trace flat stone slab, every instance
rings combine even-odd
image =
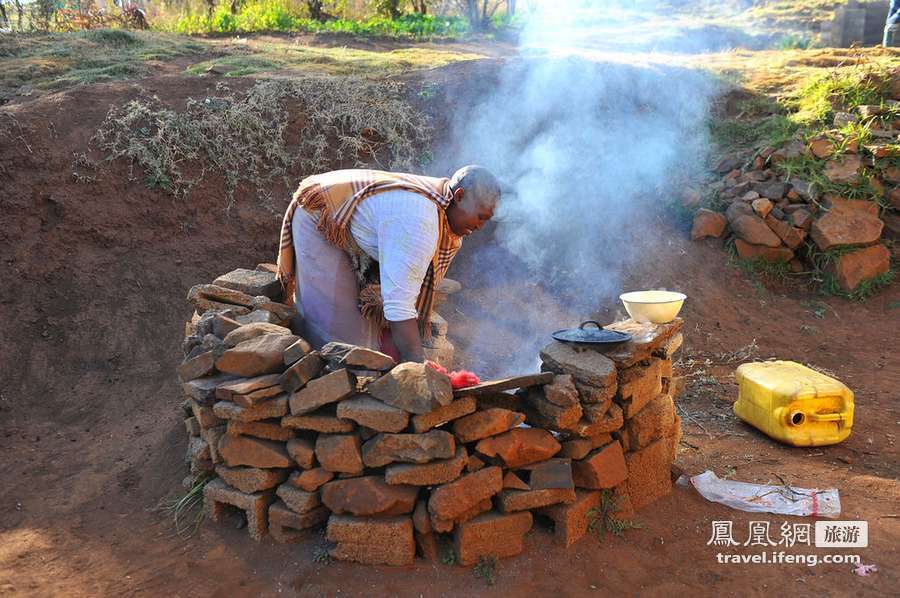
[[[553,374],[548,372],[525,375],[483,382],[477,385],[454,390],[453,393],[455,397],[471,396],[475,397],[502,391],[523,388],[545,384],[549,384],[553,382]]]

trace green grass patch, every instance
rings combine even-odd
[[[616,495],[610,489],[603,489],[601,493],[601,505],[590,510],[587,514],[589,525],[589,530],[597,535],[598,539],[602,542],[606,533],[610,533],[621,538],[627,530],[640,529],[644,527],[639,521],[619,518],[615,516],[622,506],[624,498]]]
[[[201,475],[195,478],[191,486],[184,495],[162,500],[157,506],[157,510],[172,519],[176,533],[181,536],[190,537],[196,533],[204,519],[204,512],[202,508],[204,488],[213,476]]]
[[[795,101],[797,111],[794,120],[804,124],[830,124],[835,112],[839,110],[847,111],[864,104],[881,104],[883,95],[889,82],[889,76],[885,69],[872,65],[861,65],[849,70],[837,70],[811,78],[801,89]]]
[[[200,42],[173,35],[119,30],[94,30],[74,33],[37,33],[0,35],[0,102],[3,95],[8,99],[17,93],[28,94],[27,88],[42,90],[56,90],[77,85],[111,80],[135,78],[146,74],[148,60],[163,61],[203,52],[206,47]]]
[[[377,16],[360,19],[333,18],[325,21],[310,19],[302,5],[288,0],[248,0],[232,15],[229,3],[220,3],[210,16],[205,10],[185,13],[174,19],[164,19],[157,25],[166,30],[184,34],[274,32],[332,33],[369,37],[382,37],[408,39],[457,38],[465,35],[470,31],[466,20],[458,16],[407,14],[394,19]],[[504,26],[504,22],[498,21],[495,25]]]
[[[487,555],[480,558],[473,571],[475,576],[480,578],[488,585],[492,585],[495,583],[498,569],[498,560],[496,556],[492,555]]]

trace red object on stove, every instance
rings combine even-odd
[[[472,372],[465,370],[461,370],[450,372],[442,366],[432,361],[426,361],[426,364],[435,370],[449,377],[451,381],[451,385],[453,389],[458,389],[476,385],[480,382],[478,376]]]
[[[451,384],[453,389],[458,389],[476,385],[480,383],[479,377],[472,372],[465,370],[459,370],[450,373]]]

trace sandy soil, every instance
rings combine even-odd
[[[76,184],[71,177],[72,152],[81,151],[110,106],[138,93],[134,83],[117,83],[51,95],[4,109],[24,125],[27,142],[0,147],[0,300],[4,315],[0,324],[0,594],[47,596],[435,595],[584,595],[595,592],[650,596],[689,592],[698,595],[882,595],[900,582],[900,539],[897,429],[900,364],[896,353],[899,289],[897,285],[864,304],[826,299],[822,319],[814,315],[820,299],[799,287],[758,289],[730,266],[717,246],[688,243],[685,233],[661,217],[641,232],[659,242],[659,260],[631,272],[628,287],[678,287],[691,296],[684,309],[686,342],[679,371],[692,381],[679,404],[686,432],[676,465],[693,474],[707,468],[739,480],[767,482],[779,476],[798,486],[839,488],[844,518],[869,521],[870,547],[856,551],[880,570],[870,577],[855,576],[848,565],[722,565],[708,543],[712,520],[733,520],[738,539],[746,538],[749,520],[770,521],[774,533],[786,517],[740,513],[705,501],[691,489],[680,488],[638,514],[643,528],[602,542],[590,537],[568,551],[554,546],[549,530],[538,527],[528,538],[524,555],[501,561],[495,584],[490,587],[470,569],[418,561],[413,567],[393,568],[314,562],[313,551],[325,541],[314,531],[301,545],[250,542],[245,531],[206,523],[192,539],[179,538],[155,507],[161,498],[181,492],[185,441],[174,372],[187,308],[186,289],[228,270],[274,259],[279,214],[244,198],[229,215],[223,212],[220,181],[209,180],[187,200],[175,200],[128,181],[126,165],[111,165],[95,183]],[[795,359],[831,371],[856,390],[857,417],[853,436],[840,446],[812,450],[781,447],[732,418],[734,355],[756,342],[753,357]],[[478,333],[469,314],[495,315],[498,345],[516,348],[544,339],[556,323],[575,324],[584,314],[570,312],[563,301],[528,281],[519,281],[519,301],[541,301],[548,313],[546,330],[517,324],[496,301],[490,284],[475,277],[474,249],[467,249],[453,268],[465,288],[445,310],[464,365],[478,369]],[[214,85],[209,80],[162,76],[142,82],[173,105]],[[618,308],[605,299],[593,316],[612,318]],[[490,245],[486,234],[473,247]]]

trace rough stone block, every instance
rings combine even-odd
[[[337,404],[336,414],[338,418],[351,420],[360,425],[382,432],[396,433],[404,430],[409,422],[409,414],[401,409],[388,405],[368,395],[358,394]]]
[[[250,467],[231,467],[224,465],[218,465],[215,469],[217,475],[228,484],[242,492],[249,493],[257,492],[273,488],[287,479],[288,475],[288,469],[262,469]]]
[[[312,469],[315,465],[315,445],[312,441],[305,438],[293,438],[288,441],[286,447],[288,453],[291,457],[301,469]]]
[[[616,372],[614,363],[598,351],[577,346],[572,344],[555,341],[541,350],[540,357],[543,363],[542,368],[558,374],[569,374],[577,381],[594,387],[601,388],[614,385]]]
[[[440,430],[432,430],[423,434],[386,434],[382,433],[367,441],[362,447],[362,459],[366,467],[380,467],[393,462],[424,463],[437,459],[448,459],[454,455],[456,447],[454,437],[450,433]]]
[[[334,478],[335,474],[320,467],[311,469],[292,472],[287,483],[306,492],[313,492],[319,489],[321,486]]]
[[[671,441],[667,439],[660,439],[640,450],[626,455],[625,459],[628,473],[627,482],[627,487],[632,506],[635,510],[639,510],[659,498],[671,492],[672,486],[670,472]]]
[[[571,502],[575,500],[575,489],[570,489],[516,490],[512,489],[502,490],[498,496],[497,502],[500,511],[506,513],[523,511],[564,502]]]
[[[475,441],[505,432],[517,426],[525,421],[525,414],[498,408],[490,408],[467,415],[454,421],[452,427],[453,433],[460,442],[466,443]]]
[[[470,396],[458,398],[446,406],[442,406],[428,413],[420,415],[414,415],[411,419],[414,433],[423,433],[429,430],[474,412],[476,409],[476,399]]]
[[[534,490],[553,489],[573,489],[574,485],[571,460],[563,458],[554,458],[546,461],[527,466],[524,468],[530,472],[529,483],[530,489]]]
[[[584,419],[582,419],[572,432],[581,437],[593,438],[616,431],[622,427],[624,420],[623,410],[618,404],[612,403],[603,418],[595,422]]]
[[[283,443],[260,439],[247,436],[235,437],[224,435],[220,440],[218,449],[227,466],[233,467],[242,465],[264,469],[271,468],[288,468],[294,465],[287,452]]]
[[[453,399],[453,392],[449,377],[422,363],[407,362],[399,365],[380,378],[370,383],[366,390],[374,397],[390,405],[415,414],[426,414],[439,407],[449,405]]]
[[[187,434],[191,437],[196,437],[200,435],[201,428],[199,423],[196,417],[192,416],[185,419],[184,422]]]
[[[476,445],[476,451],[487,457],[496,457],[502,460],[506,467],[513,469],[528,464],[546,460],[559,452],[561,446],[548,431],[537,428],[516,428],[500,435],[480,440]]]
[[[310,414],[297,416],[286,416],[281,419],[281,424],[283,427],[301,430],[308,430],[325,434],[335,434],[350,433],[356,430],[356,424],[351,421],[338,419],[332,410],[327,407],[322,410]]]
[[[247,395],[257,391],[278,386],[280,374],[268,374],[251,378],[241,378],[219,385],[215,390],[216,399],[233,401],[236,395]]]
[[[477,564],[482,557],[489,556],[500,558],[514,556],[524,551],[524,536],[532,527],[533,519],[530,512],[525,511],[512,514],[504,514],[493,512],[478,516],[457,526],[454,535],[454,546],[457,562],[465,566]]]
[[[229,420],[227,428],[227,434],[233,436],[241,436],[243,435],[284,442],[294,438],[295,434],[293,430],[284,428],[280,424],[280,420],[276,419],[272,420],[263,420],[251,422],[245,422],[237,420]]]
[[[215,369],[215,365],[216,355],[214,351],[207,351],[184,361],[178,368],[178,373],[179,377],[183,383],[211,374]]]
[[[212,409],[213,413],[217,418],[247,422],[278,418],[286,415],[288,407],[288,398],[285,393],[262,402],[251,407],[243,407],[229,401],[220,401],[215,404]]]
[[[649,402],[660,394],[662,390],[661,369],[661,361],[654,357],[648,365],[639,365],[619,371],[619,389],[617,395],[617,400],[622,406],[625,419],[629,419],[635,415]]]
[[[263,295],[272,299],[279,299],[282,291],[281,284],[275,275],[271,272],[238,268],[226,274],[220,276],[213,281],[214,285],[238,291],[252,297]]]
[[[363,471],[363,465],[360,440],[358,436],[351,434],[322,434],[317,437],[315,447],[315,455],[323,469],[337,473],[358,474]]]
[[[591,510],[600,508],[602,495],[601,491],[584,490],[578,489],[576,493],[575,501],[568,504],[558,504],[541,508],[537,512],[542,515],[549,517],[554,523],[554,536],[558,542],[567,548],[585,536],[589,530],[590,518],[588,514]]]
[[[422,464],[392,464],[387,467],[385,473],[385,479],[388,484],[405,484],[417,486],[429,486],[451,482],[459,477],[468,461],[468,456],[463,446],[458,446],[454,458],[438,460]]]
[[[661,394],[649,403],[631,419],[627,420],[625,428],[628,432],[628,441],[627,450],[635,451],[647,446],[652,442],[660,438],[672,436],[675,423],[675,406],[674,401],[668,394]]]
[[[314,412],[322,406],[341,401],[356,393],[356,377],[348,370],[342,369],[308,382],[305,387],[292,395],[290,399],[290,409],[292,415],[303,415]]]
[[[204,486],[204,509],[207,517],[214,522],[220,522],[228,506],[244,511],[246,516],[248,533],[253,540],[260,541],[267,532],[268,506],[274,501],[274,492],[270,490],[254,493],[245,493],[228,486],[221,479],[214,479]]]
[[[307,341],[300,337],[295,343],[286,348],[283,354],[283,361],[286,366],[290,366],[312,352],[312,347]]]
[[[309,492],[299,489],[288,483],[283,483],[276,489],[276,494],[290,510],[301,514],[309,512],[320,506],[321,502],[319,492]]]
[[[684,323],[683,319],[677,318],[671,322],[664,324],[642,323],[630,319],[607,325],[605,328],[631,334],[632,338],[629,342],[611,346],[600,351],[614,362],[618,368],[629,368],[648,358],[662,347],[675,335],[681,331]]]
[[[296,543],[308,536],[303,531],[320,525],[328,520],[330,513],[327,508],[321,506],[304,513],[297,513],[291,510],[281,501],[277,501],[269,507],[269,532],[275,541],[281,543]]]
[[[380,475],[336,480],[324,484],[320,490],[322,503],[336,514],[349,514],[357,516],[387,516],[411,513],[414,509],[419,488],[414,486],[398,485],[388,485]]]
[[[292,365],[280,376],[279,383],[286,392],[294,392],[300,389],[320,374],[325,364],[324,360],[316,353],[311,353],[301,358]]]
[[[482,501],[489,498],[500,491],[502,487],[502,471],[499,467],[491,466],[474,473],[467,474],[455,481],[439,486],[432,491],[428,504],[429,512],[434,519],[453,520]]]
[[[328,520],[326,538],[330,541],[338,544],[329,551],[332,558],[366,564],[409,565],[413,563],[415,556],[415,544],[412,521],[409,517],[370,518],[333,515]]]
[[[573,462],[572,466],[575,485],[580,488],[595,489],[611,488],[621,483],[628,476],[621,444],[616,440],[607,445],[594,450],[583,460]]]
[[[216,360],[215,367],[220,371],[237,375],[249,377],[281,371],[284,367],[282,356],[284,349],[298,339],[294,335],[274,334],[265,334],[242,342],[227,350]],[[236,334],[245,327],[241,327],[230,334]]]

